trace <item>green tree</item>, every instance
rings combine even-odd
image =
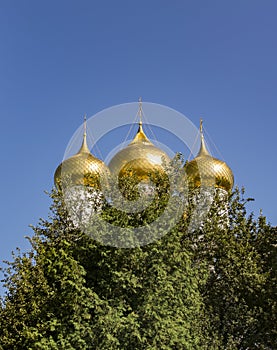
[[[59,193],[53,192],[52,218],[42,222],[34,228],[35,234],[30,240],[32,250],[28,253],[14,255],[14,259],[5,271],[5,285],[8,291],[1,309],[0,333],[2,349],[108,349],[208,349],[208,323],[204,316],[204,306],[199,288],[205,278],[205,274],[199,276],[199,269],[192,266],[191,254],[183,248],[180,238],[182,232],[176,229],[161,239],[149,245],[132,249],[121,249],[102,245],[77,229],[70,220]],[[103,234],[109,234],[96,225],[92,229]],[[115,222],[122,222],[123,218],[117,213],[118,217],[114,218]],[[127,227],[134,218],[130,216],[126,223]],[[149,220],[141,217],[136,220]],[[110,217],[109,209],[106,214]]]
[[[276,342],[276,228],[271,227],[262,215],[255,222],[253,215],[247,216],[243,197],[237,189],[229,198],[228,214],[226,210],[226,203],[220,195],[216,196],[205,221],[192,230],[190,224],[192,215],[197,209],[193,200],[189,204],[180,222],[166,235],[150,244],[132,249],[123,249],[102,245],[92,238],[74,227],[60,193],[55,192],[51,194],[53,201],[51,218],[42,221],[34,229],[34,236],[30,239],[31,252],[14,254],[14,259],[5,270],[4,284],[8,290],[0,308],[0,349],[6,350],[69,349],[140,349],[228,350],[274,349]],[[162,190],[162,181],[150,207],[141,213],[125,214],[107,204],[103,204],[102,217],[109,222],[122,227],[147,226],[167,206],[168,192]],[[111,234],[99,221],[90,227],[93,237]],[[130,182],[128,187],[133,191],[134,183]],[[159,237],[159,231],[150,234]],[[126,236],[117,238],[127,240]]]
[[[224,204],[218,197],[214,201],[205,224],[200,230],[193,232],[189,239],[193,244],[188,244],[194,252],[195,261],[205,265],[208,276],[206,283],[200,288],[205,303],[205,307],[212,325],[212,334],[217,334],[221,342],[221,349],[274,349],[276,344],[276,245],[276,229],[270,226],[262,215],[255,221],[252,214],[247,216],[245,205],[248,201],[243,199],[244,190],[241,195],[237,188],[229,199],[228,225],[222,225],[222,217],[217,213],[224,213]]]

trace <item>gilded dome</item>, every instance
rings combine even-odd
[[[104,162],[97,158],[92,155],[87,145],[86,136],[86,132],[85,130],[82,144],[80,149],[76,154],[62,162],[57,168],[54,175],[54,180],[55,184],[58,189],[62,189],[63,184],[65,187],[68,182],[70,186],[79,185],[87,185],[91,187],[100,188],[100,176],[101,174],[105,175],[107,171],[107,167],[105,166]]]
[[[135,137],[128,146],[120,151],[113,157],[109,163],[109,168],[112,173],[117,174],[121,178],[127,175],[129,176],[135,173],[139,181],[147,180],[149,178],[149,174],[153,174],[157,171],[162,174],[164,174],[164,165],[170,161],[169,156],[163,151],[157,147],[148,139],[143,130],[141,121],[140,120],[138,131]]]
[[[197,156],[193,160],[186,163],[184,169],[187,175],[188,183],[191,188],[197,188],[201,186],[221,188],[229,192],[232,188],[234,183],[234,177],[231,169],[225,162],[215,158],[211,156],[206,147],[202,129],[202,120],[201,122],[200,128],[201,140],[201,144],[199,152]]]

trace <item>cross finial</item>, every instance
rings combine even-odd
[[[84,136],[86,136],[87,124],[87,117],[85,113],[84,118]]]
[[[203,120],[201,117],[200,122],[200,132],[201,144],[200,149],[198,155],[199,156],[210,155],[210,154],[207,149],[206,146],[203,133]]]
[[[140,96],[139,101],[139,113],[138,111],[139,117],[139,125],[142,125],[142,99]]]
[[[85,113],[84,117],[83,132],[83,141],[80,149],[78,153],[90,153],[90,151],[87,145],[87,132],[86,134],[87,128],[87,118]]]
[[[203,120],[201,117],[200,122],[200,133],[203,134]]]

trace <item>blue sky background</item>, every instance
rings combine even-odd
[[[17,245],[24,250],[29,246],[23,236],[33,234],[28,224],[36,224],[40,217],[48,217],[50,201],[43,190],[50,190],[53,184],[53,173],[62,159],[67,143],[81,122],[85,112],[89,117],[106,108],[123,103],[137,101],[140,95],[144,101],[162,104],[181,112],[198,125],[200,116],[204,118],[204,126],[225,160],[234,171],[236,185],[246,187],[246,196],[256,198],[248,207],[258,215],[260,207],[273,225],[277,225],[276,200],[276,189],[277,63],[276,20],[277,4],[276,0],[240,0],[224,1],[220,0],[166,1],[162,0],[140,1],[75,1],[69,0],[27,1],[0,0],[0,59],[1,173],[0,259],[10,259],[10,253]]]

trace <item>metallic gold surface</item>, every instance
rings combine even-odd
[[[149,181],[149,175],[159,173],[161,176],[165,174],[164,166],[170,162],[169,156],[163,151],[157,147],[148,139],[143,130],[141,119],[141,114],[138,131],[134,138],[127,147],[118,152],[111,160],[109,164],[109,168],[112,173],[117,175],[121,178],[135,174],[139,181]],[[100,189],[100,175],[108,176],[108,169],[102,161],[92,155],[87,145],[86,134],[86,119],[84,125],[84,138],[80,149],[78,153],[62,162],[56,170],[54,177],[55,184],[58,189],[68,182],[73,185],[86,185]],[[226,163],[211,156],[206,146],[203,134],[202,123],[201,119],[200,126],[201,144],[200,149],[196,157],[191,161],[186,163],[184,168],[190,188],[197,188],[201,186],[222,188],[227,191],[232,189],[234,182],[234,177],[232,171]]]
[[[107,174],[107,168],[104,163],[104,162],[95,157],[91,154],[89,149],[87,145],[86,137],[86,133],[85,131],[82,145],[80,149],[77,154],[67,159],[60,164],[56,170],[54,176],[54,181],[57,188],[60,189],[69,182],[69,185],[87,185],[93,187],[99,187],[99,182],[100,174]]]
[[[139,180],[145,180],[149,178],[149,174],[159,172],[164,174],[164,165],[170,161],[169,156],[165,152],[153,145],[150,141],[145,134],[143,130],[141,121],[140,120],[138,131],[134,139],[130,143],[127,147],[118,152],[111,160],[109,164],[109,168],[111,172],[115,174],[119,174],[119,178],[128,174],[129,177],[133,173],[135,173]]]
[[[197,156],[191,161],[186,164],[184,168],[188,179],[189,187],[196,188],[202,186],[211,187],[211,186],[224,189],[224,190],[228,191],[232,189],[234,182],[234,177],[232,171],[226,163],[222,161],[211,156],[207,149],[204,138],[202,130],[202,120],[200,126],[201,140],[201,144],[199,152]]]

